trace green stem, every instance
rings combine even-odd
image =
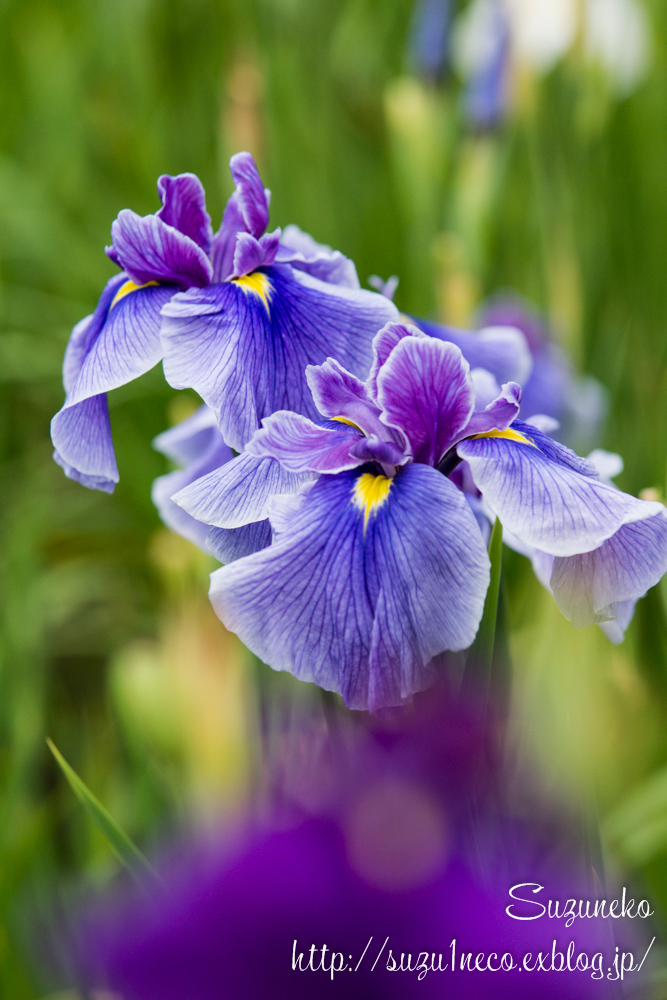
[[[482,696],[488,698],[494,655],[495,637],[498,612],[502,558],[502,526],[500,520],[496,518],[489,545],[489,555],[491,563],[490,581],[486,596],[483,614],[475,641],[468,651],[462,685],[462,695],[467,696]]]

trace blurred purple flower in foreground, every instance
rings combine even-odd
[[[308,778],[290,761],[291,798],[260,824],[254,823],[221,846],[186,849],[162,869],[166,892],[154,889],[149,899],[132,894],[88,915],[78,942],[79,966],[87,987],[115,991],[125,1000],[250,1000],[330,996],[376,998],[558,998],[573,1000],[614,995],[603,977],[627,928],[597,920],[578,920],[568,929],[562,917],[525,921],[507,915],[510,887],[529,882],[544,887],[539,899],[595,899],[601,894],[584,873],[584,854],[564,824],[562,806],[558,820],[534,803],[521,817],[501,803],[505,785],[493,729],[439,692],[402,719],[375,726],[374,734],[347,734],[330,744],[328,765],[312,764],[313,732],[285,732],[286,745],[301,744],[304,761],[311,760]],[[571,969],[580,955],[580,971],[556,971],[571,948]],[[545,971],[518,970],[525,956],[531,969],[542,952]],[[525,916],[535,912],[534,903],[517,903],[514,913]],[[308,804],[309,789],[318,789],[318,805]],[[528,899],[531,889],[516,894]]]

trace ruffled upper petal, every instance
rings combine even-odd
[[[210,217],[206,209],[204,189],[199,179],[193,173],[185,173],[176,176],[162,175],[158,180],[158,190],[163,206],[156,214],[166,224],[172,227],[191,239],[208,255],[211,248],[213,235]]]
[[[528,344],[524,335],[521,331],[512,327],[489,327],[476,332],[466,331],[420,319],[414,319],[417,326],[430,336],[452,343],[459,347],[464,357],[472,368],[483,368],[492,373],[500,385],[509,382],[516,382],[522,385],[528,380],[532,367],[532,359]]]
[[[253,158],[249,152],[241,152],[233,156],[230,161],[230,169],[236,188],[227,203],[220,229],[213,239],[212,256],[215,282],[228,278],[233,269],[233,262],[238,233],[246,233],[258,240],[267,229],[269,214],[270,192],[264,188]]]
[[[288,409],[317,419],[318,415],[306,383],[305,370],[308,365],[321,363],[332,353],[352,373],[365,374],[370,364],[371,337],[395,311],[394,306],[378,294],[330,285],[283,265],[269,267],[237,280],[177,295],[163,308],[162,336],[166,379],[176,388],[193,387],[215,411],[225,441],[240,452],[263,419],[277,410]]]
[[[247,275],[264,265],[273,264],[278,249],[280,237],[279,229],[270,234],[266,234],[258,239],[247,233],[240,232],[237,236],[233,261],[233,270],[232,275],[235,279]]]
[[[489,563],[482,537],[465,498],[447,479],[428,467],[411,464],[390,480],[362,470],[321,477],[300,501],[286,509],[283,503],[272,546],[212,574],[210,597],[220,619],[269,665],[342,694],[348,707],[374,710],[403,703],[433,680],[431,658],[446,649],[459,650],[470,645],[477,631],[489,578]]]
[[[549,439],[536,429],[516,421],[508,431],[491,436],[465,440],[457,445],[457,454],[468,462],[473,479],[491,510],[499,517],[504,526],[523,543],[552,555],[571,556],[597,548],[623,525],[650,517],[653,511],[647,503],[636,499],[595,478],[597,474],[592,465]]]
[[[246,446],[246,453],[259,457],[268,457],[276,460],[288,471],[298,473],[309,472],[332,473],[354,468],[364,461],[351,455],[351,447],[362,438],[359,431],[342,423],[335,428],[317,425],[302,415],[288,411],[279,411],[262,421],[262,426],[253,436]]]
[[[264,520],[268,516],[267,503],[275,495],[296,493],[304,483],[313,479],[312,474],[298,475],[287,471],[276,461],[270,458],[260,458],[244,453],[226,464],[195,481],[172,497],[175,502],[195,518],[209,525],[229,529]]]
[[[645,517],[624,525],[611,537],[595,550],[566,558],[555,558],[550,583],[557,605],[565,616],[577,628],[627,615],[628,605],[624,602],[633,602],[640,598],[661,579],[667,570],[667,511],[661,504],[644,501],[635,501],[645,506]]]
[[[407,337],[414,337],[423,338],[427,335],[412,324],[392,322],[386,324],[376,335],[373,340],[373,359],[371,369],[367,381],[367,387],[372,398],[377,398],[377,378],[380,368],[384,365],[395,346],[403,339]]]
[[[435,466],[459,436],[470,419],[474,405],[474,393],[468,365],[457,346],[439,340],[409,336],[400,340],[380,369],[377,378],[378,401],[382,411],[383,421],[401,429],[410,441],[414,461]]]
[[[211,262],[202,248],[192,239],[166,223],[156,215],[140,216],[128,209],[123,209],[112,225],[113,258],[138,286],[153,281],[176,285],[181,289],[204,286],[212,280],[213,272]]]

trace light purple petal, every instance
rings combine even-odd
[[[156,214],[166,224],[172,227],[191,239],[208,255],[211,248],[213,235],[210,217],[206,209],[205,192],[200,180],[193,173],[185,173],[176,176],[162,175],[158,180],[158,190],[163,206]]]
[[[79,482],[84,486],[112,493],[119,478],[111,436],[107,399],[104,393],[59,411],[51,421],[51,437],[56,450],[53,458],[64,470],[67,477]]]
[[[233,263],[233,277],[238,278],[249,274],[263,265],[269,265],[273,263],[278,249],[280,238],[280,230],[276,229],[273,233],[262,236],[259,240],[247,233],[242,232],[237,235]]]
[[[468,422],[473,411],[474,395],[468,365],[455,345],[429,338],[406,337],[395,346],[377,376],[378,400],[383,412],[383,421],[401,429],[410,441],[414,461],[435,466],[455,441]]]
[[[519,330],[511,327],[490,327],[476,332],[466,331],[415,318],[416,325],[430,336],[452,343],[459,347],[464,357],[472,368],[483,368],[492,373],[500,385],[509,382],[516,382],[522,385],[528,380],[532,367],[532,359],[526,338]]]
[[[277,263],[289,263],[295,268],[304,271],[325,282],[342,285],[359,290],[360,285],[354,263],[340,252],[332,250],[329,246],[317,243],[312,237],[294,225],[287,225],[282,233],[280,246],[276,259]]]
[[[274,495],[297,493],[303,483],[312,480],[312,475],[298,475],[288,472],[277,462],[269,458],[258,458],[245,453],[194,482],[188,487],[171,498],[195,518],[210,525],[230,529],[266,519],[268,502]]]
[[[502,387],[501,394],[482,411],[476,411],[472,416],[465,430],[466,436],[471,436],[493,430],[506,430],[518,416],[521,402],[521,387],[515,383],[508,383]]]
[[[336,429],[317,425],[302,415],[288,411],[279,411],[262,421],[262,427],[255,433],[246,446],[246,453],[254,456],[275,459],[289,472],[300,473],[307,472],[332,473],[354,468],[361,464],[364,460],[351,455],[351,447],[362,437],[357,430],[341,423]]]
[[[112,390],[131,381],[150,370],[160,361],[162,354],[160,338],[161,310],[173,295],[173,288],[158,285],[138,289],[123,295],[110,309],[94,340],[88,339],[85,356],[82,361],[77,377],[70,386],[66,405],[72,405],[88,397]]]
[[[225,565],[266,548],[271,542],[271,527],[268,520],[263,520],[231,529],[216,527],[210,527],[206,540],[206,548]]]
[[[407,457],[404,449],[393,442],[382,440],[373,434],[369,436],[360,438],[353,443],[349,450],[351,455],[363,462],[376,462],[386,467],[396,467],[405,463]]]
[[[175,296],[163,309],[162,335],[166,379],[176,388],[193,387],[215,412],[224,438],[236,451],[241,451],[263,419],[278,410],[287,409],[318,419],[318,414],[306,382],[305,371],[308,364],[319,364],[333,353],[350,372],[364,375],[370,365],[371,337],[394,310],[393,305],[377,294],[326,284],[285,265],[270,267],[251,276]]]
[[[100,334],[106,320],[110,305],[121,288],[127,281],[127,274],[116,275],[107,282],[93,314],[83,319],[74,327],[65,351],[63,366],[63,381],[66,392],[70,392],[78,376],[87,354],[91,346]]]
[[[566,558],[555,558],[551,580],[551,588],[558,606],[564,615],[578,628],[618,617],[621,603],[638,600],[667,573],[667,511],[661,504],[644,501],[635,501],[645,508],[644,517],[624,525],[595,550]]]
[[[370,275],[368,279],[368,285],[391,300],[393,300],[399,284],[399,278],[395,275],[390,276],[386,281],[377,275]]]
[[[472,644],[480,619],[489,577],[489,561],[480,532],[464,496],[444,477],[428,467],[411,464],[400,471],[380,502],[367,508],[360,480],[365,473],[349,472],[320,478],[287,517],[284,510],[271,547],[212,574],[210,596],[217,615],[260,657],[271,666],[340,693],[350,708],[377,710],[405,702],[434,679],[432,657],[447,649],[460,650]]]
[[[156,215],[140,216],[128,209],[123,209],[112,225],[113,257],[127,273],[133,282],[139,285],[154,281],[177,285],[181,289],[204,286],[212,280],[213,270],[208,256],[194,240],[168,225]]]
[[[172,501],[171,497],[205,475],[232,460],[233,454],[222,438],[216,426],[209,426],[208,430],[200,429],[190,441],[190,445],[193,451],[203,445],[200,454],[184,468],[157,478],[152,485],[152,499],[163,522],[173,531],[186,538],[205,551],[210,551],[207,545],[207,536],[209,529],[209,524],[201,522]]]
[[[213,412],[207,406],[203,405],[183,421],[154,438],[152,444],[153,448],[161,453],[178,465],[185,466],[197,460],[205,453],[208,448],[217,425]]]
[[[630,624],[634,615],[636,605],[636,601],[631,600],[616,603],[617,618],[612,620],[600,623],[600,627],[610,641],[618,646],[624,640],[626,631]]]
[[[510,432],[517,431],[532,444],[496,437],[469,439],[457,444],[457,453],[468,462],[474,481],[489,507],[500,519],[503,525],[524,544],[557,556],[571,556],[597,548],[624,524],[640,520],[651,515],[646,504],[593,477],[595,471],[591,465],[528,425],[516,421]]]

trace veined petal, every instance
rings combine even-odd
[[[412,463],[390,480],[364,470],[321,477],[288,514],[283,503],[272,546],[212,574],[210,595],[215,610],[224,623],[270,666],[341,693],[348,707],[373,710],[404,703],[433,680],[431,659],[445,649],[460,650],[470,645],[478,628],[489,578],[489,561],[480,532],[464,496],[435,470]]]
[[[208,406],[202,405],[195,412],[175,426],[163,432],[154,438],[152,444],[153,448],[177,464],[184,466],[199,459],[207,451],[217,427],[215,416]]]
[[[378,402],[382,410],[384,421],[403,431],[411,445],[414,461],[435,466],[460,435],[472,415],[474,403],[474,393],[468,365],[457,346],[431,338],[419,338],[410,336],[400,340],[380,369],[377,378]]]
[[[156,215],[141,216],[128,209],[123,209],[112,225],[113,259],[121,265],[135,284],[141,285],[154,281],[175,285],[182,289],[204,286],[212,280],[212,265],[205,251],[192,239],[166,223]]]
[[[249,152],[240,152],[231,158],[230,169],[236,188],[227,203],[220,228],[213,241],[212,254],[215,282],[224,280],[231,274],[238,233],[248,233],[256,239],[260,238],[267,228],[269,215],[270,192],[264,188],[253,158]]]
[[[466,437],[495,430],[501,431],[507,429],[518,417],[522,395],[521,387],[515,383],[508,383],[502,387],[501,394],[483,410],[476,411],[472,416],[465,430]]]
[[[321,363],[332,353],[353,373],[364,374],[370,363],[370,346],[373,333],[396,307],[377,294],[330,285],[283,265],[268,267],[240,279],[177,295],[163,308],[162,336],[165,374],[169,383],[178,388],[193,387],[215,411],[225,441],[240,452],[265,417],[283,408],[315,418],[319,417],[306,383],[305,370],[308,365]]]
[[[211,248],[213,235],[210,217],[206,209],[204,189],[198,177],[190,172],[175,176],[163,175],[158,179],[158,190],[163,206],[156,214],[165,223],[191,239],[208,255]]]
[[[414,325],[392,321],[386,324],[376,335],[373,340],[373,361],[367,381],[367,387],[372,398],[377,398],[377,378],[380,368],[384,365],[395,346],[406,337],[414,337],[423,338],[427,336]]]
[[[461,330],[420,319],[415,319],[416,325],[428,335],[454,344],[459,347],[464,357],[473,369],[479,367],[491,372],[501,385],[507,382],[516,382],[522,385],[528,380],[532,367],[532,359],[527,340],[521,331],[512,327],[490,327],[474,332]]]
[[[92,325],[86,336],[86,349],[83,358],[78,347],[73,349],[79,356],[80,367],[77,376],[70,385],[66,405],[72,405],[91,396],[112,390],[133,380],[151,369],[160,361],[162,354],[160,339],[161,310],[174,293],[173,287],[154,285],[137,288],[130,281],[120,285],[105,317],[95,336],[91,339]],[[73,372],[74,365],[70,356],[66,361],[66,368]],[[80,328],[75,327],[73,339]]]
[[[157,478],[152,486],[152,499],[163,522],[172,530],[186,538],[205,551],[209,551],[206,542],[209,525],[193,517],[170,499],[172,495],[185,488],[195,481],[232,460],[233,454],[230,448],[225,444],[214,420],[212,412],[206,407],[201,408],[182,423],[158,436],[153,442],[154,447],[175,461],[183,463],[186,467]]]
[[[225,565],[266,548],[271,542],[271,527],[268,520],[255,522],[231,529],[216,527],[210,527],[206,539],[206,548],[221,562]]]
[[[335,429],[317,425],[307,418],[289,411],[280,411],[262,420],[262,427],[255,433],[246,446],[246,453],[254,456],[275,459],[287,470],[294,473],[314,472],[321,473],[333,473],[354,468],[364,461],[351,455],[351,447],[362,438],[357,429],[342,423]]]
[[[63,381],[66,392],[70,392],[78,376],[87,354],[91,346],[99,335],[106,320],[111,303],[115,298],[119,291],[128,282],[127,275],[121,274],[113,277],[108,281],[93,313],[79,322],[73,329],[66,348],[63,365]]]
[[[265,265],[273,264],[278,249],[280,237],[280,228],[271,233],[263,235],[259,240],[248,233],[241,232],[237,234],[233,263],[233,278],[243,277]]]
[[[312,475],[298,475],[287,471],[276,461],[270,458],[260,458],[244,453],[198,480],[171,498],[195,518],[209,525],[230,529],[266,519],[268,514],[267,503],[274,495],[297,493],[303,483],[312,480]]]
[[[595,550],[566,558],[555,558],[551,579],[551,588],[558,606],[564,615],[578,628],[616,618],[624,609],[620,606],[629,601],[635,602],[660,580],[667,570],[667,511],[662,504],[643,501],[635,501],[646,506],[645,517],[624,525]]]
[[[332,250],[329,246],[317,243],[310,235],[302,231],[294,224],[285,227],[282,233],[280,247],[275,261],[279,263],[289,263],[295,268],[304,271],[325,282],[342,285],[359,290],[360,285],[354,262],[339,252]]]
[[[622,525],[645,519],[655,513],[655,507],[634,498],[595,478],[596,473],[592,465],[530,426],[516,421],[508,431],[463,441],[457,445],[457,454],[468,462],[473,479],[489,507],[500,519],[503,525],[524,544],[557,556],[572,556],[595,549],[617,532]]]
[[[54,459],[64,469],[66,476],[88,487],[112,493],[119,478],[113,447],[106,394],[101,394],[87,399],[73,406],[65,407],[55,415],[51,423],[51,436],[55,448]]]

